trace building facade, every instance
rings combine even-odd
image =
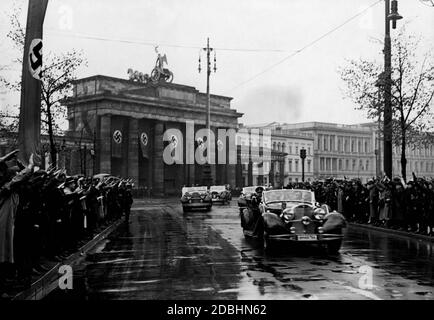
[[[316,122],[307,122],[292,124],[273,124],[272,127],[288,132],[300,133],[305,132],[313,135],[313,179],[323,179],[333,177],[339,179],[350,178],[359,178],[366,183],[370,178],[383,175],[383,141],[379,133],[378,123],[370,123],[350,125]],[[407,146],[407,163],[406,177],[410,178],[413,171],[417,176],[434,177],[434,146]],[[393,176],[401,176],[400,148],[395,146],[393,150]]]
[[[148,188],[154,195],[178,194],[184,185],[202,184],[205,174],[205,166],[197,163],[195,155],[202,142],[198,137],[200,130],[205,128],[206,120],[206,94],[200,92],[193,87],[163,82],[153,83],[144,83],[99,75],[78,80],[74,84],[74,96],[65,101],[68,111],[69,129],[67,137],[81,137],[87,141],[93,141],[95,146],[95,173],[108,173],[118,176],[132,178],[137,188]],[[214,156],[219,153],[217,137],[219,131],[228,133],[222,138],[226,145],[225,154],[227,159],[236,157],[236,148],[235,135],[238,125],[238,118],[243,115],[230,107],[231,97],[211,95],[211,128],[216,136],[214,140]],[[235,184],[235,164],[217,164],[209,166],[214,184]],[[168,149],[171,157],[174,153],[173,163],[168,163],[165,156]]]
[[[302,160],[300,157],[300,149],[306,149],[306,158],[304,162],[304,167],[305,181],[311,181],[313,178],[313,172],[314,150],[313,145],[314,139],[312,133],[300,132],[296,132],[288,130],[283,130],[278,123],[267,123],[269,124],[253,125],[246,126],[250,132],[268,132],[269,136],[268,141],[263,147],[270,147],[270,160],[266,167],[267,177],[268,184],[274,187],[279,188],[286,185],[291,182],[302,182]],[[256,143],[260,140],[251,139],[251,146],[254,148],[260,146]],[[249,139],[242,139],[241,142],[247,144]],[[246,166],[243,171],[248,174],[248,167]]]
[[[304,160],[304,181],[312,181],[314,177],[314,172],[313,168],[314,160],[314,139],[312,134],[303,132],[297,132],[283,129],[280,127],[276,127],[272,131],[272,136],[273,150],[284,153],[284,160],[283,173],[284,177],[283,184],[286,185],[292,182],[302,182],[303,161],[300,157],[300,149],[306,149],[306,157]]]
[[[246,186],[261,185],[270,186],[270,171],[272,164],[271,143],[271,135],[270,135],[259,130],[252,130],[246,127],[240,126],[237,135],[237,146],[238,150],[237,165],[237,176],[236,187],[241,188]]]

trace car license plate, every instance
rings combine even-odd
[[[309,241],[313,241],[317,240],[317,235],[307,234],[305,235],[298,235],[297,238],[298,240]]]

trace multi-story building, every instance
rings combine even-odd
[[[303,166],[303,162],[300,156],[300,149],[306,149],[306,157],[304,160],[304,177],[305,181],[311,181],[314,177],[313,173],[314,155],[314,138],[311,133],[303,132],[297,132],[283,129],[280,127],[276,127],[272,131],[272,136],[273,150],[276,150],[285,153],[283,170],[284,174],[284,179],[283,184],[285,185],[291,182],[297,182],[302,181]]]
[[[412,146],[408,146],[406,149],[406,157],[407,161],[406,174],[407,178],[411,178],[413,172],[419,177],[434,177],[434,145],[433,144],[429,145],[416,148],[412,148]],[[394,174],[399,175],[401,174],[401,148],[394,146],[393,149],[393,170]]]
[[[322,179],[331,177],[340,178],[360,178],[363,182],[376,175],[376,162],[374,145],[375,137],[375,132],[371,127],[359,125],[348,125],[317,122],[307,122],[309,123],[287,124],[283,124],[281,127],[289,131],[306,132],[312,133],[314,137],[314,155],[313,174],[315,178]]]
[[[269,183],[275,187],[281,187],[291,182],[295,182],[302,181],[303,165],[300,155],[300,149],[306,149],[306,158],[304,162],[304,167],[305,181],[311,181],[313,178],[314,148],[314,138],[313,134],[306,132],[295,132],[291,130],[285,130],[280,127],[278,123],[274,122],[265,124],[252,125],[246,126],[251,130],[269,130],[271,137],[271,157],[269,175],[268,173]]]
[[[237,133],[237,137],[236,141],[238,150],[237,165],[236,170],[237,174],[236,181],[236,186],[240,187],[256,185],[270,185],[270,172],[272,160],[271,145],[272,145],[271,136],[266,131],[265,133],[260,130],[251,130],[241,125]]]
[[[307,123],[285,124],[274,123],[269,127],[287,132],[302,133],[311,133],[314,139],[313,148],[313,175],[315,179],[322,179],[332,177],[340,179],[345,178],[359,178],[364,182],[373,177],[383,175],[383,141],[379,134],[378,124],[372,123],[349,125],[332,123],[314,122],[305,122]],[[406,175],[409,179],[413,171],[417,176],[434,177],[434,146],[413,146],[407,146],[407,166]],[[400,151],[399,147],[393,147],[393,176],[401,175]]]

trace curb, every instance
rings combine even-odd
[[[356,223],[349,223],[350,226],[363,228],[379,232],[392,234],[397,235],[403,237],[422,240],[432,242],[434,242],[434,237],[413,233],[391,229],[379,227],[368,225]]]
[[[97,245],[97,243],[104,239],[116,228],[123,222],[122,218],[109,226],[80,248],[78,251],[71,255],[63,261],[58,263],[50,270],[44,275],[33,283],[31,287],[15,295],[11,300],[40,300],[47,296],[50,292],[57,288],[58,284],[59,274],[59,270],[60,266],[65,265],[75,265],[77,262],[84,254]]]

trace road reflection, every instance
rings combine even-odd
[[[210,213],[194,212],[183,214],[178,204],[162,205],[156,203],[144,207],[131,217],[131,223],[122,225],[87,256],[79,266],[74,268],[74,290],[67,292],[56,290],[47,298],[56,300],[67,299],[102,300],[111,299],[289,299],[433,299],[433,243],[399,237],[365,229],[350,227],[346,231],[344,244],[339,255],[329,256],[324,249],[303,246],[293,247],[286,245],[270,254],[265,253],[260,242],[247,240],[243,237],[236,207],[225,206],[215,207]],[[359,285],[364,265],[372,268],[372,289],[366,289]]]

